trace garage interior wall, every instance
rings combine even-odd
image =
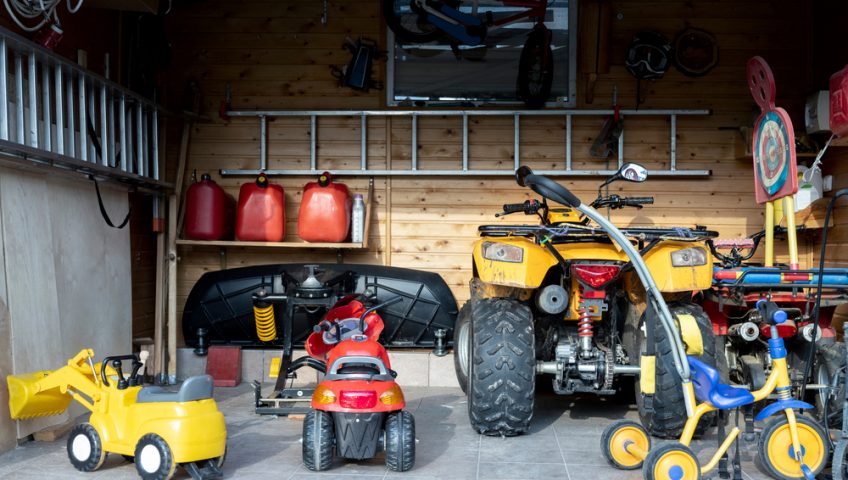
[[[9,347],[0,349],[0,376],[58,368],[83,348],[93,348],[98,356],[125,353],[131,350],[131,300],[129,231],[109,228],[100,216],[95,192],[90,182],[0,168],[0,219],[2,226],[0,237],[0,280],[0,306],[0,334]],[[18,422],[17,433],[6,415],[1,416],[0,442],[5,447],[41,428],[67,420],[67,415]],[[105,208],[115,216],[128,209],[126,189],[103,186],[102,191]],[[70,415],[81,413],[81,409],[70,409]]]
[[[127,353],[131,348],[131,299],[129,230],[113,230],[101,219],[93,185],[83,177],[73,179],[43,171],[27,171],[0,167],[0,382],[0,405],[8,406],[7,374],[57,369],[83,348],[94,348],[97,355]],[[89,70],[103,74],[106,53],[112,58],[112,78],[118,79],[120,67],[120,15],[117,11],[84,8],[76,15],[62,14],[65,37],[55,52],[76,62],[78,48],[87,51]],[[21,422],[10,421],[8,414],[0,415],[0,452],[13,448],[18,439],[82,413],[82,407],[75,405],[65,415]],[[127,190],[101,185],[105,207],[116,218],[128,209]],[[0,25],[22,34],[2,10]]]
[[[702,78],[688,78],[673,68],[659,81],[642,83],[643,109],[712,109],[712,116],[679,119],[677,143],[679,168],[711,169],[711,177],[694,179],[653,177],[643,184],[614,183],[610,192],[632,195],[654,195],[657,203],[642,210],[626,209],[612,213],[617,224],[705,225],[731,239],[762,230],[764,209],[754,202],[751,158],[736,158],[744,141],[737,128],[752,125],[758,113],[745,81],[745,62],[754,55],[764,56],[775,71],[778,104],[787,109],[797,125],[802,123],[804,97],[809,88],[811,2],[701,1],[696,2],[621,0],[612,2],[609,73],[599,75],[592,105],[585,102],[586,71],[578,71],[578,109],[609,109],[615,85],[623,108],[635,108],[636,81],[624,70],[623,61],[630,38],[640,30],[658,30],[670,38],[689,25],[714,33],[720,48],[719,66]],[[175,64],[182,67],[169,76],[171,93],[180,93],[189,79],[197,82],[204,95],[202,110],[213,120],[193,127],[187,172],[209,173],[233,195],[248,178],[218,176],[219,168],[259,168],[258,122],[254,119],[220,120],[216,113],[230,83],[233,109],[368,109],[385,107],[385,91],[362,93],[337,86],[328,66],[346,64],[350,55],[341,48],[346,37],[366,36],[387,44],[379,1],[331,1],[327,26],[321,25],[321,2],[210,0],[202,8],[176,3],[169,25]],[[493,217],[503,203],[524,201],[527,193],[510,178],[446,178],[425,177],[376,178],[369,250],[346,252],[344,262],[374,263],[434,271],[444,276],[461,305],[468,297],[468,282],[471,277],[471,247],[478,225],[499,222]],[[228,248],[225,258],[217,248],[185,247],[180,250],[179,309],[196,280],[206,271],[258,264],[336,260],[335,252]],[[430,117],[419,119],[418,154],[420,169],[456,166],[461,161],[461,119]],[[510,168],[512,164],[512,120],[508,118],[471,119],[470,168]],[[564,168],[564,120],[528,119],[521,123],[521,163],[540,168]],[[409,119],[368,120],[368,159],[372,167],[409,168],[412,149]],[[625,118],[626,159],[654,168],[669,168],[668,119]],[[359,165],[359,118],[320,119],[318,149],[319,166],[329,170]],[[309,163],[308,119],[277,119],[269,124],[269,168],[305,168]],[[606,161],[589,158],[588,149],[601,126],[600,117],[574,121],[574,168],[608,168]],[[296,241],[296,219],[302,187],[309,178],[272,178],[286,188],[288,241]],[[595,197],[600,178],[564,178],[565,183],[586,201]],[[343,179],[356,193],[365,191],[367,179]],[[806,237],[801,237],[802,262],[812,256]],[[385,78],[385,62],[375,63],[375,78]],[[514,214],[499,221],[519,224],[527,218]]]

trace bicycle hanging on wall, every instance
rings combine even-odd
[[[519,61],[516,94],[530,108],[542,108],[551,93],[553,70],[552,33],[544,24],[549,0],[504,0],[492,3],[492,9],[481,11],[479,0],[468,2],[457,0],[383,0],[383,10],[387,24],[399,40],[412,43],[426,43],[449,37],[451,42],[471,46],[484,45],[490,31],[521,21],[531,20],[534,24],[523,46]],[[518,8],[517,12],[502,16],[494,15],[494,6]]]

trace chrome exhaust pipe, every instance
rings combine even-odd
[[[757,340],[760,335],[759,329],[755,323],[751,322],[745,322],[740,324],[736,324],[729,327],[728,331],[728,335],[737,337],[747,342],[751,342]]]

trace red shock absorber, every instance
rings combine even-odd
[[[579,293],[578,320],[578,337],[593,337],[593,324],[587,308],[585,305],[584,299],[582,295],[582,287]]]
[[[583,358],[589,358],[592,356],[593,332],[593,324],[584,300],[582,286],[578,293],[579,297],[578,304],[578,332],[580,356]]]

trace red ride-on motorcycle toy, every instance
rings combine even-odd
[[[312,409],[304,418],[302,451],[304,464],[309,470],[320,471],[330,468],[334,454],[348,459],[359,460],[372,458],[381,450],[385,450],[387,466],[394,471],[407,471],[413,467],[415,459],[415,426],[412,414],[404,410],[405,402],[401,389],[395,381],[396,373],[391,368],[386,349],[377,341],[384,325],[376,310],[403,300],[399,296],[367,308],[354,296],[347,296],[333,306],[306,341],[306,349],[311,358],[326,364],[326,373],[314,391],[311,404]]]
[[[307,352],[314,358],[326,361],[326,374],[315,390],[312,399],[312,411],[306,415],[303,427],[303,462],[311,470],[326,470],[331,466],[334,450],[341,457],[357,460],[372,458],[381,448],[385,450],[387,467],[395,471],[405,471],[413,468],[415,457],[415,426],[412,414],[403,410],[405,403],[402,391],[394,380],[396,373],[391,368],[386,349],[376,341],[383,329],[383,322],[375,310],[400,301],[401,296],[367,309],[360,301],[348,297],[336,304],[306,341]]]

